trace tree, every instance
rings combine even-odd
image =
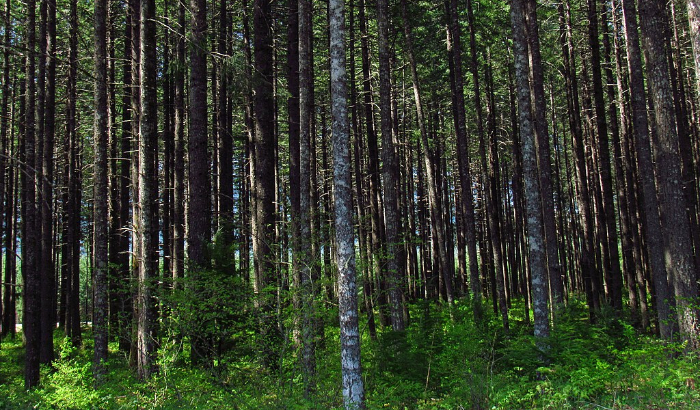
[[[314,290],[318,285],[312,285],[312,279],[311,266],[316,262],[312,259],[311,244],[311,215],[312,211],[311,194],[311,157],[314,155],[311,150],[313,111],[313,67],[312,44],[312,0],[300,0],[298,4],[298,49],[299,99],[299,143],[299,248],[297,257],[301,259],[299,262],[300,288],[302,304],[302,361],[304,368],[305,385],[307,396],[315,387],[314,377],[316,372],[314,334],[314,304],[315,294]]]
[[[201,272],[210,266],[207,248],[211,234],[211,210],[208,144],[207,109],[207,66],[206,62],[207,50],[207,17],[206,0],[192,0],[190,4],[192,11],[192,42],[190,46],[190,119],[188,157],[189,174],[188,253],[192,276],[195,280],[195,292],[200,292],[196,279]],[[192,335],[192,359],[194,363],[207,362],[211,354],[210,337],[206,332],[200,331]]]
[[[272,8],[273,0],[254,0],[254,75],[253,82],[255,91],[254,98],[255,128],[254,139],[254,209],[256,213],[253,234],[255,269],[255,283],[254,290],[259,296],[258,302],[262,309],[262,328],[264,353],[267,365],[272,365],[275,360],[274,349],[277,331],[274,317],[272,288],[276,282],[274,275],[275,269],[273,246],[275,235],[275,141],[273,84],[274,74],[273,66],[272,27],[273,23]]]
[[[149,379],[155,371],[156,338],[155,333],[156,318],[154,294],[154,281],[158,272],[158,241],[157,196],[156,165],[158,141],[157,84],[155,11],[155,0],[140,0],[140,107],[138,153],[138,196],[139,218],[137,224],[137,234],[139,238],[141,262],[138,273],[137,310],[137,369],[140,379]]]
[[[38,385],[40,376],[39,372],[40,324],[41,311],[40,292],[40,273],[37,266],[38,248],[38,240],[36,226],[36,192],[35,143],[36,85],[35,81],[36,71],[35,55],[36,39],[36,0],[28,0],[27,5],[27,23],[26,42],[27,52],[25,68],[26,72],[26,104],[24,130],[24,169],[22,173],[22,247],[22,271],[24,286],[24,301],[23,330],[26,348],[25,359],[25,388],[29,389]]]
[[[360,346],[360,338],[358,318],[355,260],[355,244],[353,230],[351,167],[349,156],[349,125],[347,107],[347,92],[345,62],[344,0],[330,0],[329,8],[331,74],[331,89],[334,177],[335,218],[337,251],[336,258],[339,271],[339,310],[341,333],[341,356],[343,396],[346,409],[364,409],[364,387],[361,375]]]
[[[546,273],[546,258],[544,246],[541,195],[538,181],[537,162],[533,125],[531,101],[529,78],[529,67],[526,35],[524,31],[525,7],[523,0],[512,0],[510,12],[514,46],[513,50],[516,82],[517,87],[520,134],[523,159],[523,174],[525,198],[527,217],[527,230],[534,311],[534,333],[540,349],[547,349],[543,342],[549,335],[549,321]]]
[[[666,269],[672,278],[676,299],[677,316],[681,335],[689,343],[689,347],[694,349],[698,347],[698,314],[696,302],[698,296],[697,277],[697,270],[694,264],[690,228],[682,186],[680,165],[681,161],[678,145],[678,136],[676,128],[676,114],[673,107],[669,68],[666,50],[666,35],[668,28],[666,12],[662,4],[654,1],[640,0],[639,7],[640,24],[644,48],[647,55],[647,71],[654,108],[656,133],[652,141],[655,155],[657,184]]]
[[[107,322],[108,306],[107,295],[108,229],[108,188],[107,183],[108,177],[107,148],[108,144],[107,67],[107,26],[108,0],[95,1],[95,91],[94,148],[95,152],[94,169],[94,227],[95,299],[93,319],[93,324],[95,344],[94,355],[94,372],[98,381],[105,372],[104,364],[107,360],[108,346],[108,331]]]

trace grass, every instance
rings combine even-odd
[[[411,324],[406,333],[383,331],[375,341],[363,330],[362,350],[368,409],[377,409],[689,409],[700,408],[700,393],[696,388],[696,379],[700,373],[697,354],[682,355],[683,346],[663,343],[651,336],[638,334],[629,324],[613,317],[602,317],[595,326],[587,322],[585,308],[575,302],[559,315],[549,343],[550,349],[544,354],[535,347],[531,326],[514,316],[510,334],[504,335],[495,316],[489,316],[486,324],[474,326],[468,305],[457,303],[451,314],[433,303],[418,303],[410,307]],[[317,389],[310,399],[304,399],[299,365],[291,343],[281,345],[279,369],[271,371],[262,365],[255,352],[255,335],[250,332],[232,336],[228,351],[218,359],[217,366],[208,370],[192,368],[189,364],[187,344],[176,338],[164,338],[159,353],[157,376],[146,382],[138,381],[128,364],[128,358],[111,344],[107,375],[103,383],[96,387],[91,372],[92,346],[87,328],[82,347],[74,348],[57,331],[55,342],[58,353],[54,367],[42,369],[42,385],[30,392],[23,389],[23,348],[20,337],[3,341],[0,351],[0,409],[329,409],[341,407],[339,342],[337,325],[327,324],[324,345],[317,350]],[[333,318],[333,312],[327,312],[326,318]]]

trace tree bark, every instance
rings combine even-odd
[[[157,113],[157,87],[155,7],[155,0],[140,0],[140,110],[138,154],[139,202],[140,211],[137,226],[141,249],[141,262],[138,273],[137,309],[138,313],[137,326],[137,364],[138,376],[142,379],[149,379],[155,371],[156,340],[155,335],[156,318],[154,294],[155,280],[158,276],[158,238],[157,201],[158,196],[155,170],[158,144]]]
[[[358,321],[355,261],[355,244],[353,230],[351,170],[349,156],[349,128],[347,108],[347,93],[345,63],[345,51],[344,0],[330,0],[329,5],[331,80],[332,126],[333,140],[335,218],[337,253],[337,264],[339,272],[339,310],[341,334],[341,367],[344,404],[347,410],[364,408],[364,387],[361,375],[360,337]]]
[[[26,78],[26,102],[24,132],[24,172],[22,172],[22,189],[24,193],[22,200],[23,215],[22,240],[22,271],[24,287],[23,292],[24,313],[23,318],[23,331],[25,339],[25,388],[29,389],[38,385],[40,376],[39,372],[40,326],[41,311],[40,294],[40,274],[37,264],[37,258],[39,254],[36,224],[36,197],[35,182],[36,178],[35,155],[36,73],[35,55],[36,39],[36,0],[29,0],[26,7],[27,17],[26,45],[27,49],[25,70]]]
[[[95,344],[93,370],[98,383],[105,373],[104,364],[107,360],[108,348],[108,323],[107,319],[108,311],[107,289],[108,251],[108,152],[108,110],[107,91],[108,87],[107,68],[107,34],[108,0],[100,0],[95,2],[95,87],[94,148],[95,152],[94,165],[94,219],[93,223],[94,235],[94,264],[95,268],[94,279],[94,294],[93,317],[94,340]]]
[[[546,274],[546,257],[544,245],[541,194],[537,169],[537,158],[533,125],[530,88],[528,75],[529,69],[526,34],[524,30],[525,20],[525,7],[523,0],[511,0],[510,15],[514,41],[515,75],[517,88],[520,131],[523,159],[523,176],[527,221],[527,231],[532,285],[534,318],[534,334],[538,342],[538,348],[544,350],[548,347],[543,342],[549,335],[549,325],[548,298]],[[532,69],[537,70],[537,66]]]
[[[669,66],[665,46],[665,36],[668,31],[668,21],[662,4],[648,0],[640,0],[639,7],[640,22],[644,48],[647,55],[647,73],[654,105],[656,134],[652,141],[655,155],[657,184],[666,268],[673,281],[676,300],[677,317],[682,338],[688,341],[690,348],[698,348],[698,313],[695,304],[698,296],[697,273],[694,264],[690,228],[682,186],[680,165],[681,161],[678,145],[679,139],[676,128],[676,119],[669,75]]]
[[[255,129],[254,142],[254,171],[255,193],[254,197],[255,225],[253,231],[255,270],[255,291],[262,309],[261,331],[264,337],[263,354],[267,365],[273,365],[276,360],[274,350],[276,335],[276,321],[274,317],[274,288],[276,284],[273,245],[275,237],[275,144],[273,79],[273,48],[272,27],[273,23],[272,8],[273,0],[254,0],[254,67],[253,82],[255,91],[254,98]]]

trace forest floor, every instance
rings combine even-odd
[[[531,326],[516,315],[511,316],[511,330],[506,336],[496,316],[491,316],[480,326],[475,326],[469,306],[457,303],[451,314],[436,304],[421,303],[410,307],[411,325],[406,333],[380,332],[376,340],[370,339],[366,325],[363,329],[363,372],[367,394],[367,408],[374,409],[699,409],[700,393],[696,386],[700,373],[700,362],[696,353],[682,355],[683,345],[665,344],[652,336],[640,334],[629,324],[603,312],[595,325],[589,323],[583,305],[574,303],[559,314],[545,357],[535,348]],[[148,382],[140,382],[129,368],[127,359],[113,343],[106,379],[96,389],[91,370],[92,342],[87,328],[82,347],[75,348],[56,332],[57,359],[53,367],[42,369],[42,386],[29,392],[23,389],[23,350],[20,334],[15,340],[5,339],[0,348],[0,409],[329,409],[341,407],[338,328],[329,324],[325,329],[325,342],[317,350],[317,388],[311,399],[304,399],[299,366],[291,347],[282,348],[279,368],[275,371],[264,368],[256,358],[253,333],[234,335],[228,352],[221,356],[214,369],[204,370],[190,367],[187,355],[189,348],[175,338],[163,340],[158,359],[159,373]],[[328,312],[326,319],[330,322],[333,312]],[[510,313],[519,312],[516,305]]]

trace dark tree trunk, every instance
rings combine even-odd
[[[99,381],[105,373],[104,364],[107,360],[108,346],[108,324],[107,320],[108,310],[107,289],[108,251],[108,151],[108,114],[107,41],[108,0],[97,0],[95,4],[95,89],[94,148],[95,152],[94,167],[94,214],[93,218],[94,240],[94,290],[93,323],[95,348],[94,353],[94,370],[95,378]]]
[[[676,127],[676,114],[674,109],[670,78],[669,65],[665,48],[668,29],[668,21],[663,5],[655,1],[641,0],[639,6],[640,22],[644,48],[647,55],[647,73],[654,105],[656,134],[652,140],[655,156],[657,185],[664,242],[663,246],[667,271],[673,279],[679,328],[683,339],[688,341],[690,348],[698,348],[698,314],[695,303],[698,296],[697,274],[693,258],[692,240],[681,178],[681,159],[678,146],[679,139]]]
[[[650,271],[656,292],[656,307],[658,318],[658,324],[661,336],[669,341],[675,327],[671,312],[671,307],[674,303],[664,259],[660,220],[659,215],[659,208],[650,143],[649,128],[646,105],[646,95],[642,65],[642,57],[639,42],[639,36],[637,25],[635,3],[631,0],[622,0],[627,56],[630,80],[630,90],[635,149],[637,157],[637,175],[640,180],[642,201],[644,239],[648,253]]]
[[[155,170],[158,146],[157,113],[157,87],[155,7],[155,0],[140,0],[140,106],[138,155],[140,160],[138,165],[139,193],[138,204],[140,208],[137,233],[141,247],[140,252],[142,260],[138,274],[137,311],[137,364],[138,376],[142,379],[149,379],[155,371],[155,338],[156,316],[154,294],[155,280],[158,275],[158,255],[157,184]]]
[[[275,239],[275,144],[273,78],[273,47],[272,27],[273,23],[272,8],[273,0],[254,0],[254,67],[253,82],[255,90],[254,98],[255,124],[254,147],[254,200],[255,224],[253,232],[255,267],[255,291],[259,296],[258,301],[262,309],[261,331],[265,339],[265,344],[262,348],[267,366],[273,365],[277,359],[274,352],[277,329],[274,313],[275,259],[272,245]]]
[[[22,271],[24,287],[23,292],[23,304],[24,308],[23,323],[23,330],[25,341],[25,389],[31,389],[39,384],[39,355],[41,330],[40,325],[41,312],[40,291],[40,273],[37,265],[39,253],[36,225],[37,218],[36,211],[36,197],[35,182],[36,178],[35,157],[35,152],[36,76],[35,51],[36,43],[36,0],[29,0],[26,5],[27,15],[27,31],[25,35],[27,51],[26,60],[26,102],[24,132],[24,160],[25,168],[22,173],[22,188],[23,192],[22,205],[23,212],[22,219],[23,223],[22,232]]]
[[[193,45],[190,49],[190,116],[188,160],[189,169],[188,246],[188,253],[193,275],[195,292],[201,291],[196,281],[200,272],[211,264],[207,249],[211,234],[211,185],[208,149],[207,106],[207,27],[207,19],[206,0],[193,0],[189,3],[192,10],[192,39]],[[211,336],[202,329],[192,335],[191,358],[194,363],[207,362],[212,353]]]

